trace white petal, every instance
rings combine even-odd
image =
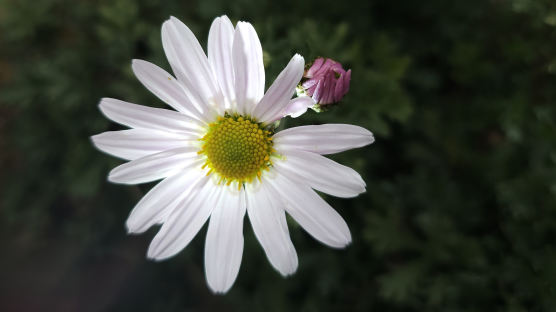
[[[162,39],[163,47],[169,62],[177,78],[183,85],[188,96],[196,105],[207,118],[214,117],[214,111],[219,113],[223,112],[224,106],[222,94],[211,69],[208,63],[208,59],[196,38],[189,28],[175,17],[172,17],[162,25]]]
[[[251,24],[246,22],[238,22],[234,35],[233,48],[232,52],[233,60],[235,83],[235,91],[238,110],[241,114],[247,114],[251,112],[253,108],[260,100],[264,93],[265,77],[262,48],[258,37],[255,30]]]
[[[283,153],[285,160],[276,160],[274,164],[277,170],[281,173],[287,174],[289,176],[295,176],[299,179],[303,180],[316,190],[338,197],[354,197],[365,191],[365,183],[359,174],[354,170],[318,154],[310,152],[294,150],[289,150]]]
[[[130,129],[118,131],[109,131],[91,137],[94,144],[99,150],[120,158],[128,160],[137,159],[152,154],[171,149],[189,146],[191,146],[193,142],[197,141],[197,137],[189,135],[172,133],[148,129]]]
[[[325,124],[321,125],[313,125],[290,128],[279,132],[274,135],[275,149],[280,150],[292,149],[303,150],[313,152],[320,154],[332,154],[355,148],[361,147],[370,144],[374,142],[374,138],[371,132],[361,127],[347,124]]]
[[[333,248],[342,248],[351,242],[351,237],[348,226],[341,216],[314,191],[301,180],[292,180],[279,171],[275,178],[266,180],[274,190],[280,194],[286,206],[285,209],[293,218],[298,223],[311,235],[319,241]]]
[[[199,181],[206,175],[200,171],[188,166],[182,172],[165,179],[152,188],[135,206],[127,220],[126,225],[129,233],[141,233],[145,231],[150,227],[155,224],[164,222],[167,216],[189,195],[196,185],[197,181]],[[191,196],[197,196],[196,193]]]
[[[170,176],[179,172],[184,168],[196,162],[201,162],[197,154],[198,148],[192,146],[169,150],[139,158],[123,164],[113,169],[109,174],[108,180],[115,183],[132,184],[136,184],[150,182]]]
[[[221,89],[226,99],[226,107],[228,110],[235,101],[234,78],[234,73],[232,57],[232,48],[234,33],[234,28],[231,22],[227,16],[222,16],[216,18],[212,24],[209,32],[208,41],[208,60],[210,64]]]
[[[149,62],[136,59],[132,61],[132,69],[135,75],[145,87],[163,101],[178,111],[188,115],[199,120],[203,120],[202,111],[192,99],[188,97],[184,89],[174,77],[161,68]]]
[[[243,221],[246,209],[245,194],[243,191],[234,193],[227,188],[219,187],[223,190],[223,200],[215,207],[210,219],[209,225],[206,238],[205,253],[205,266],[207,282],[212,291],[216,293],[224,293],[228,291],[233,284],[239,271],[243,250],[244,241],[243,236]]]
[[[103,98],[98,106],[105,116],[114,121],[123,125],[135,128],[151,129],[176,132],[198,133],[201,126],[198,121],[184,114],[169,110],[145,106],[134,104],[111,98]]]
[[[288,64],[275,80],[261,100],[254,109],[253,114],[259,121],[268,123],[277,120],[284,116],[284,113],[287,106],[294,93],[296,85],[300,82],[304,69],[304,61],[303,57],[296,53],[292,58]]]
[[[290,100],[286,108],[282,117],[290,115],[292,118],[296,118],[304,114],[307,110],[309,108],[315,105],[316,103],[313,99],[312,97],[306,96],[301,96]]]
[[[290,238],[284,209],[280,207],[282,202],[279,197],[275,197],[267,185],[263,182],[258,189],[248,186],[247,197],[247,211],[255,234],[257,238],[264,250],[270,263],[284,276],[291,275],[296,271],[298,264],[298,260],[296,252]]]
[[[181,202],[178,205],[168,216],[164,224],[151,243],[148,250],[147,256],[152,259],[159,260],[163,260],[173,256],[186,247],[199,231],[210,215],[213,209],[221,199],[222,188],[213,184],[209,177],[204,177],[196,183],[191,191],[191,195]]]

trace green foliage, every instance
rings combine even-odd
[[[181,310],[300,311],[552,311],[556,304],[556,7],[551,0],[469,1],[330,1],[262,1],[255,5],[249,0],[177,1],[0,0],[0,240],[5,248],[0,261],[0,311],[54,310],[163,311]],[[350,93],[342,104],[322,114],[311,112],[298,119],[286,119],[287,126],[326,122],[359,124],[376,133],[376,144],[331,157],[360,171],[368,185],[367,193],[354,199],[326,198],[348,222],[355,242],[341,252],[321,246],[291,221],[291,234],[300,258],[299,272],[285,280],[271,268],[246,221],[244,256],[239,278],[227,296],[212,296],[205,285],[203,267],[204,229],[181,255],[161,263],[152,263],[143,258],[154,229],[139,237],[125,236],[124,222],[131,208],[152,185],[138,187],[113,185],[106,182],[108,170],[121,162],[93,149],[89,136],[118,127],[105,119],[96,107],[101,97],[113,97],[145,105],[164,106],[134,78],[129,65],[134,58],[146,59],[168,69],[160,40],[160,25],[171,14],[186,22],[204,46],[212,18],[227,13],[233,21],[248,20],[255,25],[265,51],[267,87],[295,52],[310,60],[320,55],[337,59],[353,71]]]

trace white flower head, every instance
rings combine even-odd
[[[251,23],[239,22],[235,28],[226,15],[215,19],[210,29],[208,44],[208,58],[189,28],[173,16],[162,25],[163,47],[175,76],[148,62],[136,59],[132,63],[133,72],[144,86],[175,110],[146,107],[110,98],[103,98],[98,106],[106,117],[132,129],[104,132],[91,138],[99,150],[129,161],[110,171],[109,180],[116,183],[136,184],[162,180],[143,197],[132,211],[126,223],[129,233],[141,233],[157,223],[162,225],[149,247],[147,255],[150,259],[161,260],[174,256],[188,245],[207,220],[209,220],[205,249],[205,266],[208,285],[216,293],[227,293],[237,277],[243,252],[243,222],[246,211],[256,236],[273,267],[285,276],[296,272],[298,259],[288,231],[286,212],[318,241],[335,248],[345,247],[351,240],[349,229],[343,218],[313,190],[340,197],[353,197],[365,191],[365,183],[357,172],[322,156],[364,146],[373,142],[373,135],[364,128],[343,124],[331,124],[296,127],[275,133],[272,124],[291,112],[292,96],[304,72],[304,59],[296,53],[265,94],[265,76],[261,44]]]

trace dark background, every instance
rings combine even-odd
[[[507,0],[352,1],[150,0],[38,0],[34,1],[0,0],[0,311],[554,311],[556,304],[556,8],[553,1]],[[358,124],[375,132],[375,144],[332,157],[360,172],[367,183],[367,193],[353,199],[326,198],[348,222],[354,242],[343,251],[322,246],[291,221],[291,235],[301,260],[297,274],[285,279],[271,268],[247,221],[244,229],[246,242],[240,274],[231,291],[226,296],[213,296],[205,284],[203,262],[205,227],[185,250],[167,262],[155,263],[145,259],[147,247],[157,228],[139,236],[126,236],[124,222],[132,207],[152,185],[124,186],[107,183],[108,170],[122,162],[93,149],[89,136],[120,127],[106,120],[96,108],[101,97],[113,97],[150,106],[164,105],[135,80],[130,65],[133,58],[145,59],[170,70],[161,46],[160,26],[172,14],[189,26],[204,46],[212,18],[225,13],[235,22],[243,19],[254,24],[265,51],[267,87],[295,52],[309,60],[319,55],[335,58],[353,71],[350,93],[341,105],[323,114],[309,113],[296,120],[287,120],[287,126],[330,122]]]

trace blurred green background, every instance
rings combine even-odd
[[[384,0],[337,1],[163,0],[0,0],[0,273],[0,311],[504,311],[555,311],[556,303],[556,4],[551,0],[388,1]],[[95,133],[122,128],[106,120],[96,108],[101,97],[112,97],[151,106],[164,106],[133,77],[130,64],[133,58],[145,59],[170,70],[161,46],[160,26],[172,14],[192,28],[204,47],[212,18],[223,14],[255,24],[266,55],[267,87],[295,52],[309,60],[317,56],[332,57],[353,70],[351,90],[342,105],[321,115],[311,112],[286,124],[353,123],[374,131],[377,141],[371,146],[333,156],[337,160],[358,170],[367,182],[367,193],[353,199],[325,198],[347,219],[354,241],[346,250],[332,250],[318,243],[292,222],[291,235],[301,261],[297,274],[285,279],[272,269],[246,221],[245,248],[239,278],[226,296],[212,296],[205,283],[203,263],[205,228],[182,253],[160,264],[145,260],[146,249],[157,228],[139,236],[126,236],[124,222],[132,207],[152,185],[124,186],[107,183],[107,172],[122,161],[96,151],[88,138]]]

